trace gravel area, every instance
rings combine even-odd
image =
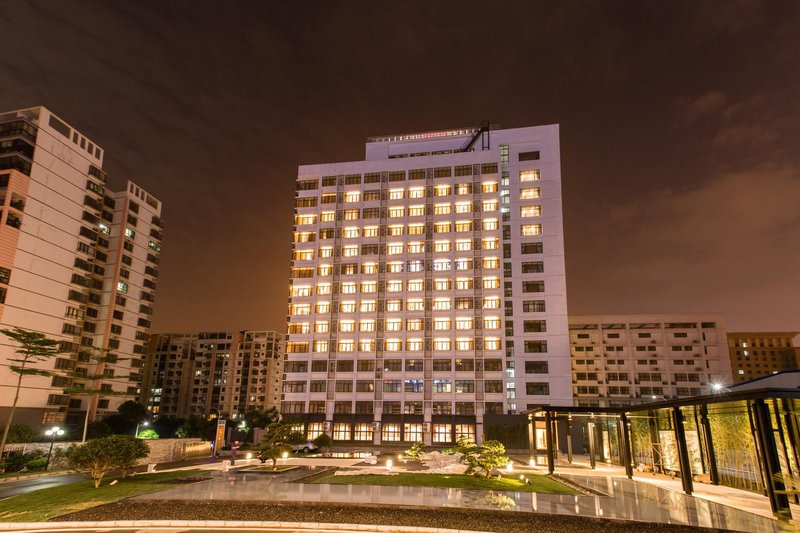
[[[546,514],[442,508],[430,509],[419,508],[354,506],[316,503],[308,504],[271,502],[173,501],[121,501],[58,517],[56,521],[154,520],[225,520],[314,522],[416,526],[474,530],[501,533],[592,533],[596,532],[609,533],[678,533],[717,532],[721,530],[664,524],[610,520]]]

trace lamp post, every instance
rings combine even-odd
[[[49,469],[49,466],[53,448],[56,437],[64,436],[65,431],[57,426],[55,426],[45,432],[46,436],[51,437],[51,440],[47,457],[46,465],[45,470]]]
[[[137,424],[135,432],[135,437],[139,438],[138,437],[138,435],[140,426],[146,427],[149,426],[149,421],[145,421],[141,423],[137,423]]]

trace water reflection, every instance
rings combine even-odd
[[[558,514],[610,518],[689,525],[742,531],[777,532],[785,530],[779,522],[734,508],[630,480],[583,476],[567,476],[608,496],[565,495],[519,492],[476,491],[451,488],[313,484],[293,481],[309,474],[309,470],[299,469],[278,475],[266,476],[262,474],[226,472],[212,480],[137,497],[141,500],[163,500],[167,499],[319,502],[440,507],[458,507]]]

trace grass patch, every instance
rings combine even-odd
[[[530,481],[530,486],[518,476],[505,476],[499,479],[495,477],[487,479],[460,474],[423,474],[408,472],[392,476],[382,475],[365,475],[339,476],[331,475],[314,479],[308,482],[318,484],[343,484],[393,486],[410,486],[454,488],[477,490],[515,491],[551,493],[558,494],[578,494],[575,490],[562,483],[540,474],[525,474],[525,478]]]
[[[48,488],[16,496],[0,501],[0,521],[13,522],[22,522],[45,521],[58,516],[113,502],[146,493],[173,488],[169,481],[199,474],[204,470],[191,470],[144,474],[140,474],[122,479],[110,477],[104,480],[100,488],[95,489],[91,480],[83,480],[70,484]],[[110,487],[109,482],[114,479],[120,479],[116,485]]]

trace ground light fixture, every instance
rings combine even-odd
[[[288,452],[284,451],[282,454],[282,459],[287,460],[289,455]]]
[[[390,459],[389,458],[386,462],[386,468],[387,470],[391,470],[393,465],[393,461]]]
[[[55,426],[45,432],[46,436],[50,437],[50,444],[48,453],[47,457],[45,471],[49,468],[50,461],[54,444],[56,437],[64,436],[65,431],[57,426]]]

